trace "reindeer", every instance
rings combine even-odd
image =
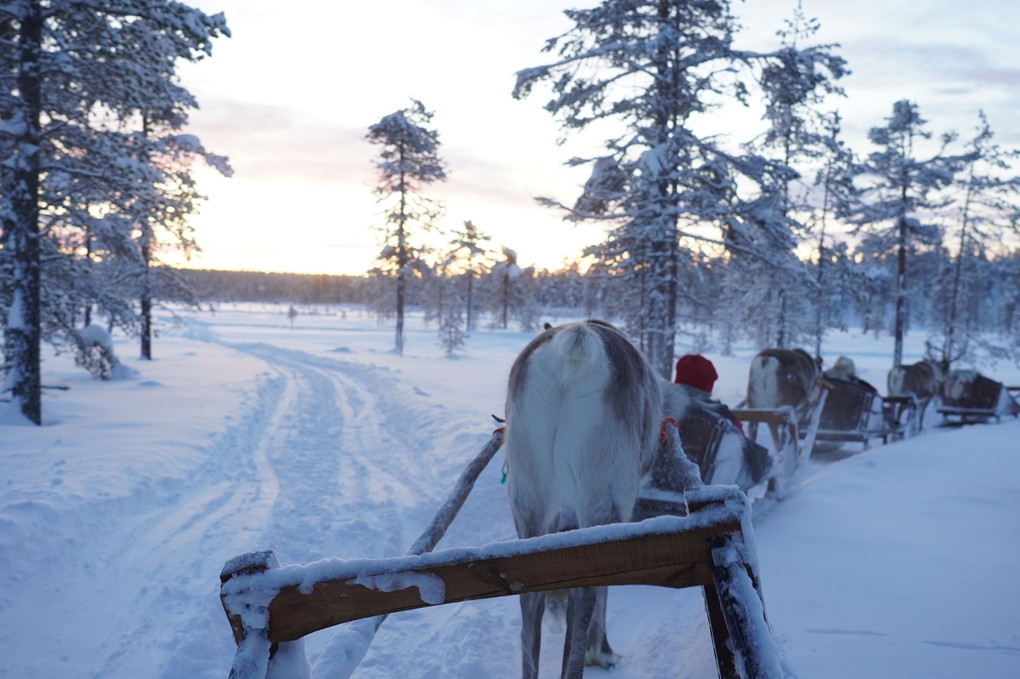
[[[910,365],[897,365],[890,370],[887,377],[888,396],[903,396],[912,395],[917,399],[919,416],[918,420],[920,425],[926,408],[936,394],[940,394],[947,376],[949,363],[945,361],[924,360]]]
[[[643,477],[651,465],[656,450],[661,400],[658,382],[646,361],[620,331],[601,321],[589,320],[547,329],[527,345],[511,367],[507,394],[505,443],[510,504],[518,537],[527,538],[553,532],[630,520]],[[585,663],[611,668],[618,660],[605,635],[606,587],[576,589],[569,591],[562,675],[563,679],[581,679]],[[521,635],[523,679],[537,678],[545,592],[521,594],[522,624]]]
[[[751,408],[762,408],[773,409],[783,406],[792,406],[799,422],[805,420],[819,393],[820,368],[818,362],[802,349],[781,349],[771,348],[760,351],[752,361],[750,369],[746,405]]]

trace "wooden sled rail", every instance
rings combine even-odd
[[[279,567],[272,551],[243,555],[227,562],[221,575],[221,600],[239,646],[231,674],[235,679],[264,679],[270,651],[312,632],[352,620],[433,605],[583,586],[639,584],[679,588],[697,586],[703,587],[721,677],[781,677],[782,672],[760,594],[752,539],[744,540],[744,531],[750,531],[750,510],[745,496],[736,488],[712,487],[700,491],[689,516],[662,516],[635,523],[603,526],[467,549],[457,549],[400,558],[361,560],[327,560],[300,566]]]
[[[733,416],[738,419],[743,421],[755,423],[762,423],[777,426],[796,426],[796,420],[792,409],[787,407],[779,409],[753,408],[743,408],[731,409]]]

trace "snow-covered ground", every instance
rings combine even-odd
[[[356,309],[302,309],[292,329],[284,307],[249,305],[181,315],[181,325],[165,325],[150,362],[136,361],[136,347],[117,337],[120,358],[139,373],[133,380],[94,382],[65,356],[48,356],[44,368],[46,391],[43,427],[0,425],[0,676],[13,678],[94,677],[226,678],[235,647],[219,599],[219,571],[228,558],[255,549],[274,548],[283,563],[303,563],[322,558],[402,555],[494,428],[489,413],[501,414],[505,380],[511,361],[531,336],[515,332],[479,330],[458,360],[444,358],[434,331],[412,318],[405,357],[392,355],[392,327]],[[928,429],[918,437],[855,454],[810,461],[799,473],[800,485],[790,498],[755,505],[755,526],[767,612],[790,663],[802,678],[1020,677],[1020,422],[1010,421],[955,429]],[[518,603],[511,598],[442,606],[394,615],[382,625],[355,678],[438,677],[449,679],[509,678],[519,676]],[[715,671],[700,592],[636,587],[611,590],[609,636],[624,661],[612,672],[589,668],[586,677],[640,678],[714,677]],[[438,548],[485,544],[514,538],[498,453]],[[882,386],[891,353],[889,340],[847,333],[827,342],[829,363],[841,352],[854,358],[861,377]],[[710,354],[721,374],[715,395],[731,405],[742,399],[752,349],[741,346],[732,358]],[[327,677],[342,663],[334,629],[306,638],[316,677]],[[555,621],[548,621],[543,676],[557,676],[560,648]],[[1004,365],[985,372],[1006,383],[1020,383],[1020,370]]]

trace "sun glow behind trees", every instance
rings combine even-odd
[[[195,130],[210,141],[204,130],[229,131],[241,144],[239,181],[221,182],[204,173],[199,177],[202,193],[218,193],[222,187],[244,203],[243,210],[215,199],[205,207],[206,217],[189,223],[170,220],[181,248],[180,259],[187,259],[192,239],[191,225],[199,229],[198,238],[214,259],[229,253],[236,268],[364,273],[378,256],[381,243],[369,227],[385,220],[371,198],[373,182],[364,130],[381,111],[376,110],[378,98],[389,97],[399,102],[423,88],[438,94],[428,98],[430,105],[444,101],[436,110],[435,127],[442,135],[452,180],[435,195],[448,206],[444,229],[471,220],[493,234],[493,249],[509,248],[515,251],[514,266],[527,271],[533,261],[541,268],[557,269],[567,264],[583,271],[591,261],[576,262],[583,247],[604,242],[607,231],[620,230],[625,219],[599,219],[583,225],[562,223],[562,212],[534,207],[534,196],[546,196],[570,206],[591,172],[582,162],[565,168],[562,163],[572,157],[594,159],[605,153],[602,142],[626,133],[628,125],[606,119],[592,122],[582,135],[572,130],[562,147],[555,144],[569,135],[543,111],[532,104],[510,100],[511,72],[540,60],[537,49],[521,57],[500,41],[523,26],[543,28],[543,35],[557,34],[548,18],[559,13],[555,8],[533,6],[526,2],[511,10],[498,2],[446,20],[461,27],[470,16],[495,14],[512,19],[496,33],[489,26],[440,45],[430,32],[429,50],[417,44],[415,27],[399,23],[387,50],[371,68],[360,67],[363,60],[340,57],[341,47],[325,37],[319,24],[302,34],[307,43],[329,45],[331,58],[301,60],[302,68],[288,66],[299,52],[278,49],[264,55],[271,61],[242,62],[246,75],[236,78],[259,88],[261,98],[255,107],[243,105],[207,106],[213,113],[213,126]],[[766,110],[755,93],[745,102],[727,101],[742,75],[716,72],[718,86],[702,91],[684,121],[685,129],[722,163],[733,161],[744,168],[729,173],[719,190],[731,192],[728,217],[693,210],[674,215],[681,249],[692,254],[677,279],[685,294],[700,286],[698,266],[720,268],[711,258],[721,256],[723,243],[730,246],[728,257],[761,249],[762,238],[783,245],[761,259],[785,266],[788,272],[817,258],[816,234],[800,231],[796,249],[789,248],[790,240],[776,215],[810,225],[812,206],[791,205],[789,180],[750,167],[749,159],[775,167],[791,162],[790,146],[768,153],[751,145],[767,128],[761,117]],[[777,308],[775,315],[732,316],[729,323],[746,329],[748,322],[759,323],[757,341],[785,343],[799,340],[787,320],[771,321],[802,313],[790,300],[801,295],[809,278],[800,271],[789,291],[777,283],[794,281],[778,278],[734,293],[727,303],[740,309]],[[163,218],[146,215],[141,199],[110,207],[106,215],[124,213],[126,228],[111,230],[115,242],[99,252],[94,232],[76,242],[65,239],[63,252],[77,251],[98,263],[114,259],[116,248],[142,249],[141,261],[152,237],[147,228]],[[100,115],[126,137],[135,134],[132,158],[138,168],[156,151],[137,137],[147,115],[161,113],[134,107],[125,112],[102,104],[88,111],[95,120]],[[859,240],[840,250],[839,241],[847,242],[835,217],[827,223],[829,253],[819,261],[836,263],[853,255]],[[762,40],[760,25],[749,43],[735,42],[741,60],[778,51],[781,39]],[[802,174],[794,190],[817,202],[818,187],[810,184],[819,163],[807,158],[795,168]],[[631,179],[671,158],[673,152],[662,153],[662,145],[649,144],[640,158],[626,157],[623,162],[645,164]],[[48,228],[72,234],[82,226],[62,212],[59,201],[49,201]],[[914,217],[927,228],[953,228],[954,215],[918,210]],[[628,266],[643,277],[653,258],[646,252],[621,256],[615,275]],[[854,130],[878,125],[888,102],[847,124],[848,138]],[[947,86],[959,82],[960,65],[940,60],[940,73]],[[728,231],[757,232],[758,241],[742,243],[720,231],[720,222],[729,217]],[[387,59],[397,56],[402,69],[382,85],[378,75]],[[302,73],[321,72],[324,65],[333,81],[302,86]],[[256,0],[233,7],[242,18],[264,13]],[[97,227],[113,222],[92,208],[77,212]],[[422,245],[441,253],[448,243],[445,235],[423,237]],[[424,0],[401,19],[408,22],[427,14],[432,0]],[[314,113],[298,110],[296,100],[306,94],[319,104]],[[972,73],[975,83],[987,86],[992,75],[975,68]],[[614,95],[622,102],[638,97],[640,86]],[[997,243],[983,243],[976,254],[995,256]],[[0,131],[14,138],[18,121],[10,118]],[[837,106],[859,107],[861,100],[852,93]],[[649,334],[652,324],[638,318],[634,332]],[[281,155],[280,131],[296,142]],[[745,9],[746,4],[721,0],[713,6]],[[863,143],[851,143],[862,158],[873,150]],[[937,131],[950,129],[936,116],[930,116]],[[211,86],[226,89],[234,82],[221,78]],[[103,196],[89,194],[89,205],[103,204]],[[757,269],[761,261],[747,260],[746,273]],[[602,179],[613,180],[613,166],[609,163]],[[1003,141],[1016,140],[1016,132],[1007,129]],[[708,102],[721,104],[718,108],[696,110]],[[210,259],[197,258],[190,263],[208,266]],[[290,79],[270,87],[271,77]],[[39,3],[8,3],[6,9]],[[351,110],[363,116],[351,125]],[[954,251],[954,243],[941,243],[943,250]],[[685,4],[663,0],[657,7]],[[800,37],[795,25],[786,39]],[[933,257],[945,255],[934,250],[920,254]],[[528,30],[528,38],[538,45],[534,30]],[[435,68],[433,58],[442,59],[443,68]],[[747,195],[760,191],[751,206]],[[233,149],[211,145],[234,156]],[[506,68],[504,81],[498,77],[499,68]],[[86,280],[69,274],[70,283]],[[663,297],[661,290],[653,290],[652,298]],[[625,306],[641,308],[621,297]],[[375,9],[361,8],[356,11],[371,14]],[[886,83],[888,68],[878,79]],[[511,53],[512,62],[498,61]],[[212,97],[212,101],[222,105],[225,99]],[[139,173],[140,181],[156,186]],[[128,7],[133,0],[117,0]],[[997,76],[1009,80],[1009,71]],[[606,308],[610,315],[622,309]],[[263,258],[253,261],[255,251]],[[622,213],[610,217],[633,217]],[[618,152],[626,142],[618,141]]]
[[[472,220],[489,230],[496,241],[518,249],[522,263],[552,269],[602,237],[600,225],[564,225],[556,213],[536,207],[532,199],[541,194],[569,201],[588,177],[583,169],[563,167],[568,157],[587,153],[580,139],[557,148],[558,126],[539,106],[509,98],[515,70],[540,62],[543,40],[569,26],[561,10],[596,4],[563,0],[501,0],[453,5],[445,0],[395,0],[384,8],[370,4],[329,6],[297,0],[291,13],[279,13],[259,0],[200,0],[196,5],[227,14],[234,34],[208,63],[181,72],[203,104],[191,121],[204,142],[230,156],[237,172],[233,181],[202,180],[202,191],[212,198],[195,221],[203,251],[190,266],[360,274],[370,268],[379,244],[367,228],[377,221],[369,166],[372,150],[360,138],[368,125],[414,96],[429,103],[442,136],[452,176],[437,194],[447,203],[446,228]],[[991,0],[972,7],[921,0],[913,2],[806,0],[803,10],[821,21],[817,42],[838,42],[853,71],[844,83],[849,95],[840,105],[847,142],[863,149],[867,133],[899,98],[917,101],[936,129],[968,130],[983,107],[1004,146],[1020,145],[1020,128],[1012,127],[1020,89],[1009,85],[1014,64],[1020,62],[1017,42],[1002,28],[1020,21],[1020,4]],[[738,48],[765,51],[780,45],[775,33],[792,13],[796,0],[734,3],[733,9],[743,27],[734,37]],[[749,139],[762,129],[760,108],[724,110],[698,121],[699,130]],[[278,238],[279,224],[285,224],[298,242]],[[265,38],[272,35],[275,49],[265,49]],[[589,140],[595,149],[603,136]]]
[[[180,3],[111,0],[93,5],[23,0],[0,6],[0,158],[0,226],[2,230],[0,310],[4,328],[4,391],[16,406],[11,409],[36,424],[42,423],[40,345],[43,340],[73,344],[81,340],[79,317],[83,309],[101,304],[115,324],[147,334],[146,305],[159,278],[150,270],[161,235],[188,248],[191,242],[188,223],[181,218],[199,198],[187,173],[190,158],[203,158],[221,171],[230,172],[225,159],[207,153],[194,136],[180,133],[197,101],[179,83],[175,69],[180,61],[196,61],[211,53],[213,39],[230,34],[222,15],[209,16]],[[133,308],[130,298],[141,299],[142,313]],[[73,256],[78,248],[84,249],[85,259]]]

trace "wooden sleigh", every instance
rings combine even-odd
[[[857,442],[862,444],[864,449],[868,448],[871,440],[878,438],[887,443],[890,438],[900,438],[916,433],[919,428],[919,408],[916,399],[912,396],[883,397],[867,385],[849,381],[829,378],[826,382],[828,394],[819,418],[816,441]]]
[[[750,438],[760,441],[758,430],[760,425],[765,424],[769,433],[768,446],[773,459],[773,467],[770,476],[770,491],[785,495],[793,481],[798,468],[811,455],[819,429],[820,419],[828,397],[828,388],[821,388],[803,418],[799,419],[791,406],[784,406],[776,409],[756,408],[737,408],[732,411],[734,416],[743,422]]]
[[[944,384],[941,401],[937,409],[944,422],[950,424],[955,423],[984,422],[994,418],[997,422],[1004,416],[1017,417],[1020,413],[1020,405],[1017,401],[1017,395],[1020,395],[1020,386],[1008,386],[983,376],[973,370],[953,370]]]
[[[736,485],[753,497],[757,494],[759,485],[763,488],[773,468],[772,455],[767,448],[746,438],[731,411],[719,402],[710,399],[702,392],[677,384],[666,384],[664,396],[664,414],[676,421],[684,453],[699,468],[701,481],[705,484],[718,485]]]
[[[479,474],[503,442],[498,430],[466,469],[446,502],[404,558],[320,561],[310,565],[281,567],[272,551],[248,553],[227,561],[221,574],[221,600],[238,646],[229,676],[235,679],[263,679],[268,674],[302,679],[311,675],[301,639],[307,633],[355,620],[360,649],[350,650],[355,660],[345,675],[349,677],[379,625],[389,613],[457,602],[584,586],[639,584],[675,588],[700,587],[703,591],[720,677],[784,677],[777,646],[765,617],[747,497],[736,487],[702,486],[698,468],[684,456],[676,430],[666,427],[667,443],[660,448],[652,480],[639,499],[634,523],[609,525],[472,548],[430,553],[452,521]]]

